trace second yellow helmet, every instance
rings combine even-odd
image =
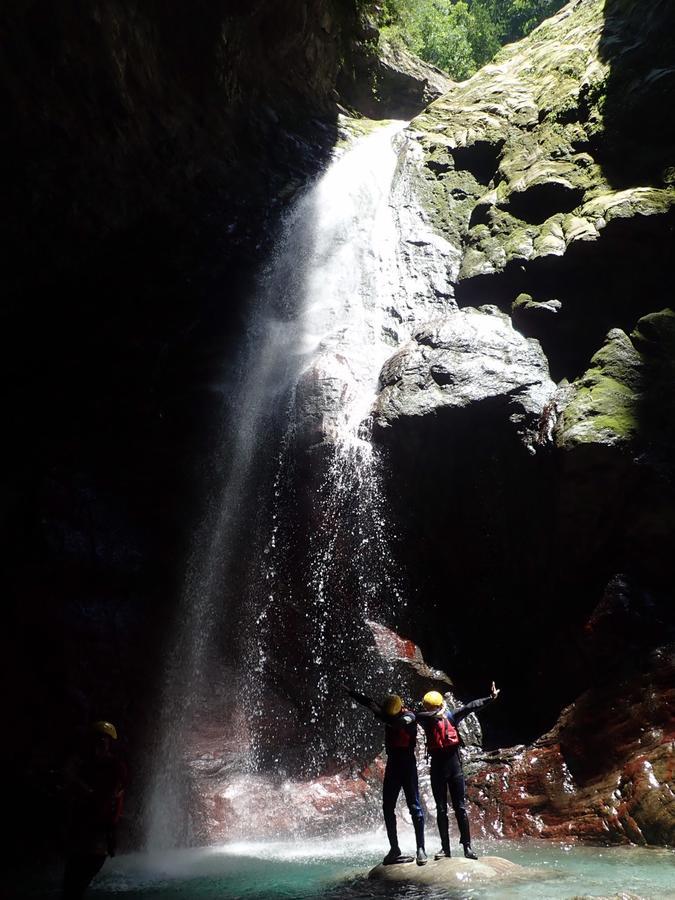
[[[423,705],[428,710],[434,710],[444,706],[444,697],[437,691],[433,690],[426,693],[423,698]]]
[[[391,694],[384,698],[382,709],[386,715],[394,716],[397,715],[401,712],[403,705],[401,697],[395,694]]]

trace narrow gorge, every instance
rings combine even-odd
[[[357,856],[381,830],[382,728],[348,700],[345,684],[378,698],[395,689],[411,705],[432,687],[462,702],[501,687],[499,701],[461,727],[474,844],[578,849],[579,866],[593,867],[589,846],[672,848],[675,841],[673,618],[675,522],[675,197],[675,10],[668,1],[573,0],[462,83],[378,38],[376,5],[352,0],[143,4],[115,1],[54,7],[18,1],[1,14],[8,39],[1,63],[7,116],[3,230],[5,373],[9,411],[2,516],[10,617],[3,639],[9,710],[12,829],[18,880],[35,865],[53,872],[63,846],[60,766],[74,740],[96,719],[115,721],[131,774],[116,860],[100,896],[170,889],[187,848],[210,848],[245,861],[270,848],[288,896],[314,897],[293,867],[295,847],[344,846]],[[430,845],[435,809],[421,745],[418,760]],[[249,875],[233,868],[227,890],[249,891]],[[514,896],[570,897],[549,886]],[[653,858],[666,873],[673,854],[654,848]],[[156,882],[146,873],[144,857],[160,860]],[[50,835],[34,840],[37,808]],[[342,894],[336,869],[328,897]],[[200,878],[217,877],[202,861]]]

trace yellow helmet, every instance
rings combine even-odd
[[[391,716],[395,716],[399,714],[403,708],[403,703],[401,697],[395,694],[390,694],[385,697],[382,707],[385,714]]]
[[[117,740],[117,731],[115,727],[112,723],[105,721],[99,721],[93,724],[93,731],[102,734],[106,734],[114,740]]]
[[[444,704],[444,697],[437,691],[433,690],[426,693],[423,698],[423,705],[428,710],[433,710],[441,708]]]

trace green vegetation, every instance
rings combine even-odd
[[[565,0],[383,0],[380,16],[381,36],[392,43],[402,43],[421,58],[446,70],[454,79],[463,80],[492,58],[502,45],[525,36],[538,24],[564,5]]]

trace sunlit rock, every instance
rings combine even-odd
[[[416,329],[413,341],[387,361],[380,376],[381,389],[376,408],[376,424],[380,429],[395,428],[399,420],[411,420],[433,415],[444,409],[465,409],[487,400],[503,399],[503,414],[526,442],[532,442],[544,407],[555,391],[555,386],[548,376],[547,361],[537,341],[527,339],[513,329],[510,319],[492,307],[460,311]]]
[[[558,439],[561,446],[571,447],[581,443],[596,443],[609,445],[634,438],[638,429],[638,410],[642,379],[642,359],[627,335],[619,329],[614,329],[608,334],[605,346],[591,359],[591,367],[573,387],[573,394],[562,415],[558,425]]]
[[[672,267],[665,264],[675,212],[675,192],[672,179],[672,126],[662,111],[673,102],[672,50],[673,8],[664,2],[651,7],[649,16],[639,15],[639,5],[582,0],[568,5],[523,40],[501,49],[494,61],[463,83],[455,85],[412,121],[408,133],[424,154],[417,191],[437,232],[451,237],[462,253],[454,295],[460,306],[496,303],[505,311],[520,293],[527,292],[539,302],[559,299],[566,311],[563,316],[520,319],[526,334],[540,339],[555,379],[577,377],[612,325],[627,330],[638,317],[664,304],[655,298],[673,294]],[[633,310],[630,322],[624,310]]]
[[[664,214],[675,202],[672,187],[665,185],[616,190],[600,161],[590,152],[602,141],[603,123],[602,105],[607,93],[613,54],[621,57],[627,50],[618,39],[607,56],[604,43],[605,11],[600,0],[584,0],[564,9],[519,43],[503,49],[492,64],[484,67],[474,77],[452,89],[415,120],[412,126],[431,162],[442,148],[448,159],[447,166],[435,172],[449,192],[462,172],[470,172],[478,183],[489,185],[491,191],[481,199],[483,220],[489,206],[509,213],[501,228],[491,233],[501,247],[509,246],[511,235],[525,223],[542,237],[534,242],[527,258],[563,254],[572,240],[596,240],[608,220],[602,213],[603,208],[624,216]],[[557,240],[544,239],[549,218],[574,211],[575,226]],[[463,240],[472,243],[474,259],[463,264],[462,278],[474,277],[485,267],[476,256],[476,237],[470,234],[476,222],[473,216]],[[492,260],[492,269],[499,272],[515,255],[511,249],[499,260],[484,246],[479,255]],[[460,232],[462,210],[449,203],[445,215],[456,222]],[[647,90],[651,75],[644,73],[644,85]]]
[[[640,441],[647,442],[653,435],[657,414],[660,421],[657,428],[662,438],[673,437],[672,418],[675,408],[675,313],[667,309],[640,319],[631,338],[619,329],[613,329],[607,336],[605,344],[592,358],[590,368],[573,386],[573,393],[560,419],[557,431],[557,441],[562,448],[569,449],[581,444],[614,444]]]
[[[431,860],[423,867],[412,864],[388,865],[379,865],[369,872],[368,878],[395,884],[416,884],[433,887],[470,889],[474,885],[489,883],[494,887],[495,883],[503,884],[543,877],[544,873],[526,868],[499,857],[486,856],[473,861],[454,857],[449,859]]]

